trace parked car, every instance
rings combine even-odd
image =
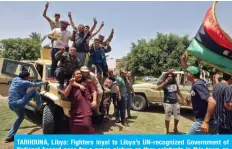
[[[162,105],[164,96],[163,91],[164,90],[156,90],[157,85],[161,83],[162,79],[163,81],[164,79],[167,74],[167,72],[163,72],[159,78],[153,83],[145,83],[137,84],[133,85],[133,90],[134,88],[135,95],[132,99],[132,106],[131,104],[132,109],[138,111],[142,111],[152,104],[155,104]],[[180,90],[187,101],[188,105],[186,106],[181,103],[183,102],[180,103],[180,107],[183,108],[192,109],[192,106],[190,98],[191,83],[188,80],[187,82],[187,78],[183,71],[175,71],[174,73],[176,77],[177,82],[179,86]],[[212,91],[212,87],[210,87],[210,91]],[[205,80],[207,80],[207,78],[202,78]]]

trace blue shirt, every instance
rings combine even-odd
[[[43,82],[36,82],[36,83],[21,79],[20,77],[15,77],[12,81],[11,86],[10,84],[9,92],[8,103],[11,104],[18,100],[23,98],[24,95],[25,97],[28,88],[31,87],[38,87],[43,85],[45,83]]]
[[[204,119],[207,112],[208,104],[209,103],[205,100],[208,99],[210,97],[210,93],[207,86],[206,82],[200,79],[199,79],[192,85],[191,96],[192,104],[194,113],[196,118],[199,118]]]

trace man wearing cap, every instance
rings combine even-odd
[[[97,107],[96,111],[98,115],[101,114],[100,111],[100,104],[102,100],[103,94],[103,92],[102,87],[94,73],[90,71],[88,67],[86,66],[82,66],[81,68],[81,72],[84,79],[89,79],[93,81],[95,85],[97,92],[98,96],[97,97]]]
[[[55,55],[57,52],[63,48],[65,48],[67,52],[68,50],[69,44],[69,40],[72,40],[72,35],[70,31],[66,30],[69,24],[69,22],[65,21],[60,21],[61,23],[61,28],[55,28],[48,36],[50,39],[55,41],[51,53],[52,64],[51,65],[51,76],[50,81],[53,82],[54,80],[54,73],[56,69],[58,61],[56,60]]]
[[[213,90],[213,97],[216,101],[216,108],[214,116],[215,120],[217,120],[218,128],[218,133],[221,134],[232,134],[232,85],[231,87],[232,81],[232,76],[228,74],[224,73],[223,74],[223,79],[220,83],[219,80],[219,76],[217,75],[214,76],[214,80],[216,84],[214,85]]]
[[[16,77],[13,79],[11,84],[9,90],[8,102],[10,109],[16,113],[18,117],[14,123],[8,134],[7,138],[6,138],[5,142],[10,142],[14,140],[14,136],[19,128],[21,126],[20,125],[24,119],[24,115],[25,107],[29,102],[30,100],[34,98],[36,102],[36,109],[40,109],[42,105],[40,95],[37,90],[33,89],[31,91],[27,92],[28,88],[33,87],[39,87],[45,84],[44,82],[36,82],[36,83],[28,81],[30,74],[30,73],[26,71],[22,71],[19,75],[20,76]]]
[[[188,66],[186,62],[189,53],[185,53],[181,58],[181,63],[183,66],[186,72],[187,78],[192,84],[191,94],[191,98],[193,109],[195,116],[196,119],[191,128],[188,134],[204,134],[208,133],[213,134],[217,133],[217,129],[215,119],[214,121],[213,116],[216,104],[215,100],[210,96],[210,93],[207,85],[205,81],[201,79],[200,78],[200,73],[197,67],[192,66]]]
[[[56,28],[60,28],[61,26],[61,24],[59,20],[60,18],[60,14],[59,13],[55,13],[54,18],[55,16],[55,21],[52,20],[46,15],[48,7],[49,7],[49,3],[47,2],[46,6],[45,4],[45,9],[43,13],[43,16],[46,20],[47,18],[48,23],[49,22],[51,29],[52,30]]]
[[[68,80],[72,78],[72,74],[75,69],[79,69],[79,60],[76,55],[76,49],[73,47],[72,46],[69,50],[69,52],[65,51],[65,49],[63,48],[58,52],[56,53],[55,57],[58,62],[59,62],[59,66],[57,68],[55,72],[57,80],[58,80],[60,85],[60,89],[63,90],[64,88],[64,80],[66,79]]]
[[[108,75],[108,65],[107,65],[105,53],[110,51],[111,50],[108,44],[106,47],[101,47],[100,45],[100,41],[99,39],[95,39],[94,42],[94,47],[89,50],[90,54],[90,59],[94,64],[96,66],[98,75],[102,76],[103,73],[103,77],[104,77],[102,82],[104,82],[104,81]]]

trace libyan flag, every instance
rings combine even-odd
[[[200,59],[207,64],[218,69],[223,72],[227,73],[232,74],[232,40],[228,34],[224,31],[223,31],[218,23],[215,13],[216,6],[217,2],[214,2],[212,6],[209,9],[207,13],[201,26],[196,35],[187,49],[188,52],[192,55]]]

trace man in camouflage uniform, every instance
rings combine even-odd
[[[69,79],[68,80],[72,78],[72,74],[75,69],[79,69],[79,60],[76,55],[76,49],[73,47],[71,47],[68,53],[67,51],[66,53],[65,48],[62,48],[55,56],[56,60],[60,62],[59,63],[58,67],[55,72],[57,80],[58,80],[60,85],[60,89],[64,90],[64,80],[67,79]]]

